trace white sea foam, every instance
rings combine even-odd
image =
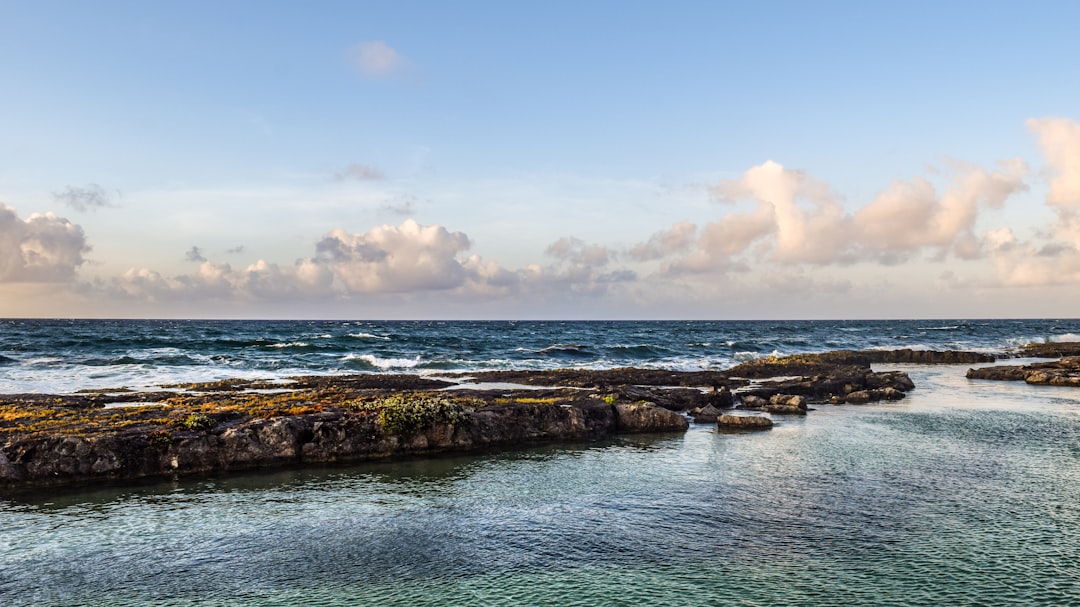
[[[405,368],[413,368],[419,365],[421,360],[419,355],[412,358],[383,358],[369,354],[354,354],[350,353],[343,357],[343,361],[358,360],[365,362],[371,366],[380,369]]]
[[[1072,333],[1067,333],[1057,336],[1053,336],[1049,339],[1053,342],[1080,342],[1080,335]]]
[[[358,332],[356,333],[350,333],[346,336],[359,339],[375,339],[387,341],[391,339],[388,337],[376,335],[370,333],[362,332]]]
[[[307,342],[295,341],[297,342],[292,342],[273,344],[267,347],[274,348],[284,348],[303,347],[307,347],[311,345]]]

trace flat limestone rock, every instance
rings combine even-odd
[[[772,420],[768,417],[752,415],[745,415],[725,414],[718,417],[717,422],[718,430],[725,431],[760,430],[770,429],[774,425]]]

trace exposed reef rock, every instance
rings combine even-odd
[[[718,430],[728,432],[732,431],[763,430],[772,428],[774,423],[771,419],[763,416],[749,415],[724,414],[717,419],[717,426]]]
[[[745,364],[728,371],[686,372],[645,369],[522,371],[486,372],[456,377],[496,383],[497,389],[411,375],[366,374],[291,378],[283,381],[237,380],[172,386],[158,392],[133,392],[122,388],[63,395],[0,395],[0,489],[224,471],[459,451],[512,448],[541,442],[591,440],[622,433],[681,432],[689,427],[686,410],[700,423],[718,423],[722,427],[763,427],[772,423],[767,417],[720,414],[735,406],[777,414],[805,415],[813,402],[863,402],[898,399],[915,386],[904,372],[872,372],[870,361],[926,359],[924,352],[898,351],[893,354],[871,351],[775,358]],[[937,361],[956,362],[958,353],[944,353]],[[515,390],[513,383],[547,387]]]
[[[969,369],[966,375],[968,379],[980,379],[1006,381],[1024,381],[1029,384],[1074,387],[1080,387],[1080,356],[1068,356],[1054,362],[1039,363],[1022,366],[994,366],[975,369]]]
[[[906,373],[898,371],[884,372],[875,372],[866,367],[854,366],[818,366],[808,369],[800,365],[797,370],[804,371],[811,370],[819,373],[785,377],[752,385],[740,391],[742,404],[737,407],[764,410],[760,404],[748,404],[747,396],[752,396],[767,400],[779,395],[802,396],[811,401],[837,403],[850,402],[864,402],[884,400],[897,400],[903,397],[905,392],[914,389],[914,384]],[[868,397],[863,401],[863,394],[858,394],[853,401],[849,401],[849,394],[865,392]]]
[[[6,428],[0,438],[0,486],[68,484],[98,480],[237,470],[298,464],[379,458],[397,455],[512,447],[542,442],[595,439],[621,433],[669,432],[686,430],[688,423],[684,416],[648,403],[609,403],[597,398],[537,398],[487,403],[472,399],[459,400],[421,395],[413,397],[311,406],[296,413],[264,417],[231,409],[208,415],[206,404],[178,412],[161,407],[134,407],[110,416],[112,409],[67,416],[73,423],[52,429]],[[28,411],[46,416],[56,411]]]
[[[1021,348],[1016,354],[1021,357],[1042,358],[1054,358],[1063,357],[1080,356],[1080,342],[1050,342],[1048,343],[1036,343],[1028,344]]]
[[[842,350],[811,354],[800,354],[781,357],[768,357],[740,364],[726,372],[733,378],[761,378],[788,375],[818,375],[831,373],[837,366],[846,367],[853,366],[867,368],[872,364],[894,363],[915,364],[966,364],[996,361],[995,357],[987,354],[964,351],[938,351],[902,349],[898,350]]]
[[[636,433],[645,432],[666,432],[685,431],[689,425],[688,420],[679,414],[646,402],[638,402],[636,403],[617,403],[613,405],[616,415],[616,431]]]

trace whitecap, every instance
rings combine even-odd
[[[420,364],[420,356],[418,355],[413,358],[383,358],[369,354],[354,354],[350,353],[343,357],[343,361],[356,360],[362,361],[373,367],[384,370],[394,368],[414,368]]]
[[[358,332],[356,333],[350,333],[346,336],[359,339],[375,339],[387,341],[391,339],[388,337],[376,335],[370,333],[362,332]]]
[[[279,348],[308,347],[311,345],[306,342],[301,342],[292,342],[272,344],[267,347],[274,348]]]

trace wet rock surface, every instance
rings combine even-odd
[[[736,431],[741,431],[764,430],[772,428],[774,423],[770,418],[762,416],[748,415],[724,414],[719,417],[717,421],[717,426],[718,430],[727,432]]]
[[[1025,345],[1016,352],[1016,356],[1035,358],[1051,358],[1080,356],[1080,342],[1050,342],[1048,343],[1034,343]]]
[[[966,376],[970,379],[978,379],[1004,381],[1023,381],[1029,384],[1071,387],[1080,387],[1080,356],[1066,356],[1057,361],[1019,366],[994,366],[968,370]]]
[[[903,371],[872,371],[869,364],[886,361],[955,363],[966,359],[967,353],[844,351],[755,361],[724,371],[685,372],[653,369],[498,371],[433,378],[410,375],[365,374],[290,378],[284,381],[238,380],[169,386],[157,392],[132,392],[122,388],[63,395],[0,395],[0,488],[153,477],[457,451],[512,448],[540,442],[593,440],[621,433],[680,432],[689,428],[688,413],[698,422],[761,428],[773,422],[765,416],[723,414],[734,407],[781,415],[806,415],[813,403],[857,403],[899,399],[915,386]],[[454,384],[467,378],[478,383],[497,382],[497,389],[474,389]],[[513,384],[546,387],[514,390]]]

